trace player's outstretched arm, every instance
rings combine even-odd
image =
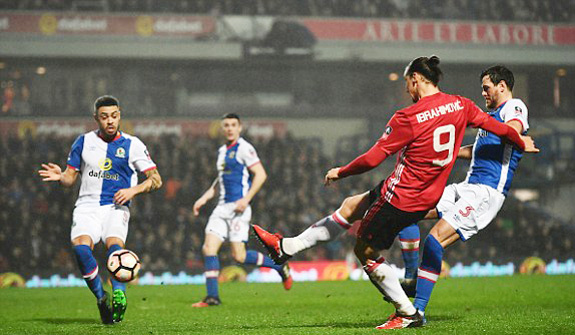
[[[332,182],[345,177],[364,173],[376,167],[380,164],[388,157],[394,154],[407,145],[413,140],[413,131],[411,123],[405,113],[398,111],[389,121],[385,131],[377,142],[365,153],[358,157],[348,164],[338,169],[336,179],[331,176],[336,172],[333,169],[328,172],[325,179],[326,183]]]
[[[514,127],[502,123],[490,117],[486,117],[484,121],[479,127],[483,129],[499,136],[505,138],[509,140],[521,150],[528,153],[537,153],[541,150],[537,149],[533,140],[530,136],[524,136],[520,135]]]
[[[325,183],[328,184],[348,176],[360,174],[371,170],[376,167],[384,161],[388,155],[382,147],[382,143],[380,139],[372,148],[362,155],[358,157],[348,164],[342,167],[329,170],[325,178]]]
[[[74,184],[76,180],[78,175],[78,171],[69,167],[63,172],[62,171],[59,165],[52,163],[42,164],[42,169],[38,171],[39,175],[41,176],[43,181],[59,181],[62,185],[66,187],[70,187]]]
[[[218,179],[216,176],[216,178],[211,185],[207,191],[194,203],[193,208],[193,213],[195,217],[199,216],[199,212],[201,208],[218,193],[217,188],[218,183]]]
[[[162,186],[162,180],[158,170],[155,168],[145,172],[147,178],[141,183],[133,187],[124,189],[118,190],[114,196],[114,203],[118,205],[123,205],[132,199],[137,195],[141,193],[146,193],[151,192],[158,189]]]
[[[505,123],[516,130],[525,144],[525,147],[524,152],[531,153],[537,153],[540,151],[537,147],[536,149],[534,141],[530,136],[527,136],[521,135],[524,130],[523,124],[520,122],[516,120],[512,120]]]
[[[267,178],[267,174],[262,164],[260,163],[250,167],[249,170],[253,176],[252,180],[252,184],[247,194],[242,198],[236,201],[236,207],[235,211],[241,213],[246,209],[253,198],[261,188],[265,182]]]

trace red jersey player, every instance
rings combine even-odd
[[[423,317],[415,309],[403,290],[393,270],[379,252],[390,248],[396,236],[403,228],[424,218],[427,212],[435,206],[440,199],[463,139],[465,128],[469,126],[480,128],[508,139],[525,152],[538,152],[529,136],[521,136],[512,128],[491,118],[471,101],[464,97],[442,93],[437,86],[441,75],[438,56],[416,58],[406,68],[404,75],[407,90],[415,104],[407,108],[397,111],[387,125],[383,135],[371,149],[344,167],[331,169],[325,177],[326,184],[348,176],[364,173],[376,167],[388,157],[399,152],[394,172],[382,184],[380,197],[371,206],[362,220],[358,233],[358,237],[354,251],[373,283],[387,299],[393,303],[396,308],[396,314],[402,317],[403,322],[418,325],[423,322]]]

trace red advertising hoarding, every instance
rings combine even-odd
[[[528,23],[494,23],[435,21],[401,20],[330,19],[302,19],[301,22],[320,40],[344,40],[388,43],[392,42],[409,43],[443,43],[489,45],[522,45],[541,46],[554,45],[558,46],[567,45],[575,45],[575,25],[555,25]]]
[[[505,23],[435,20],[406,20],[384,19],[378,20],[362,19],[301,18],[297,20],[303,24],[320,40],[374,42],[426,43],[445,44],[510,45],[551,46],[575,46],[575,25],[561,25],[530,23]],[[216,19],[210,16],[166,15],[108,15],[86,14],[26,14],[6,13],[0,15],[0,33],[29,33],[49,36],[56,35],[92,35],[131,36],[172,36],[193,37],[216,33]]]

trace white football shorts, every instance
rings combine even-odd
[[[128,232],[130,213],[127,206],[117,206],[112,204],[101,206],[84,206],[76,207],[73,212],[73,222],[71,230],[71,239],[84,235],[90,236],[95,246],[100,240],[104,241],[110,237],[116,237],[120,239],[125,243]]]
[[[243,213],[239,213],[235,212],[236,204],[232,202],[218,205],[214,210],[209,218],[208,222],[205,229],[206,234],[210,233],[220,237],[223,241],[228,240],[231,242],[248,242],[250,224],[252,213],[251,206],[248,206]]]
[[[503,194],[488,186],[479,184],[470,184],[463,182],[461,183],[448,185],[436,207],[440,217],[449,223],[457,232],[462,240],[465,241],[470,238],[484,228],[494,219],[504,203],[505,197]]]

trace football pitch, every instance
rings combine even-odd
[[[204,287],[200,285],[172,286],[133,286],[128,289],[128,309],[124,323],[109,326],[100,325],[95,299],[86,288],[28,289],[0,289],[0,334],[331,334],[365,334],[386,332],[372,328],[384,321],[393,310],[392,305],[383,302],[377,290],[368,282],[343,281],[339,282],[296,282],[291,291],[284,291],[280,284],[221,283],[222,306],[196,309],[189,306],[204,295]],[[452,278],[439,280],[427,313],[428,325],[424,328],[397,330],[391,332],[421,334],[575,334],[575,276],[554,276],[534,275],[491,278]]]

